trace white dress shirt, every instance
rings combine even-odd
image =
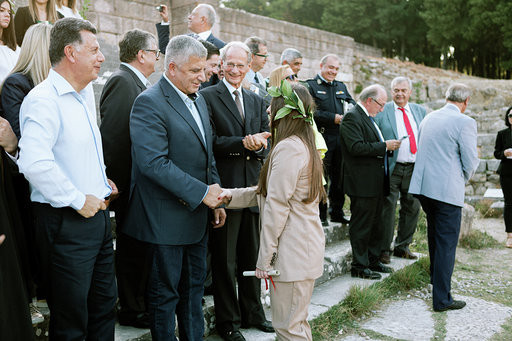
[[[358,102],[357,103],[371,120],[379,135],[381,142],[385,142],[386,141],[383,137],[382,133],[380,129],[374,120],[370,116],[368,112],[362,103]],[[387,146],[386,149],[387,151]]]
[[[236,89],[239,93],[239,99],[241,103],[242,109],[244,111],[243,115],[245,118],[245,112],[242,87],[241,85],[238,89],[233,86],[228,82],[227,82],[225,78],[222,79],[224,80],[222,80],[227,88],[234,102],[235,100],[235,96],[233,93]]]
[[[416,154],[412,154],[410,150],[410,140],[411,139],[407,138],[402,140],[400,147],[398,151],[397,158],[396,162],[403,163],[411,163],[415,162],[416,158]],[[408,135],[405,125],[403,117],[403,112],[399,108],[397,104],[393,102],[395,113],[396,124],[397,128],[398,138]],[[410,108],[408,103],[404,108],[409,121],[413,131],[416,142],[416,145],[418,145],[418,128],[415,120],[410,109]]]
[[[198,33],[196,34],[200,37],[199,38],[206,41],[208,37],[213,33],[211,32],[213,31],[209,30],[207,31],[206,31]]]
[[[123,62],[120,64],[125,66],[135,73],[135,74],[141,81],[146,87],[149,87],[151,85],[147,78],[145,77],[143,73],[133,66],[127,63]]]
[[[65,78],[51,68],[47,79],[38,85],[25,97],[20,110],[20,119],[21,137],[19,145],[20,149],[18,164],[20,170],[30,183],[31,197],[32,202],[48,203],[54,207],[65,207],[69,206],[77,210],[81,209],[85,202],[85,195],[89,194],[101,199],[109,196],[112,190],[107,181],[103,156],[101,137],[96,121],[96,112],[91,112],[84,98],[85,89],[78,94]]]

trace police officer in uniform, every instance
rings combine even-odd
[[[342,156],[341,151],[339,126],[345,112],[345,108],[348,103],[355,105],[356,103],[349,93],[344,83],[335,80],[338,73],[340,65],[339,58],[333,54],[328,54],[321,59],[320,68],[320,73],[314,78],[306,81],[307,86],[317,105],[317,110],[315,114],[315,121],[326,142],[328,149],[324,159],[325,172],[325,176],[330,182],[329,193],[330,215],[331,221],[347,224],[349,221],[344,217],[343,208],[345,198],[341,176],[341,170]],[[327,204],[320,203],[320,218],[325,226],[327,223]]]

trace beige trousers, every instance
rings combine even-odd
[[[308,312],[308,307],[310,303],[313,291],[315,280],[306,280],[294,282],[275,282],[275,291],[272,285],[270,291],[272,318],[272,324],[279,340],[312,340],[311,328],[307,320]]]

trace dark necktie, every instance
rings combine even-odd
[[[398,109],[402,111],[403,115],[403,118],[405,126],[407,133],[409,136],[410,150],[413,155],[417,152],[417,147],[415,138],[413,130],[408,117],[403,107],[399,107]]]
[[[260,83],[256,73],[255,74],[254,79],[255,83],[259,84]]]
[[[242,123],[244,120],[244,115],[242,105],[240,99],[240,95],[238,90],[235,90],[233,93],[235,97],[235,103],[239,112],[240,116],[242,120]]]

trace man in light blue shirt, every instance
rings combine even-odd
[[[84,98],[84,88],[97,77],[104,58],[95,35],[96,29],[90,22],[74,18],[66,18],[58,21],[52,29],[50,41],[50,59],[52,67],[47,79],[35,87],[26,97],[21,107],[20,116],[21,133],[19,167],[29,182],[35,218],[35,231],[48,303],[52,317],[50,323],[50,339],[77,339],[114,340],[114,307],[116,300],[116,290],[113,261],[113,249],[108,207],[110,198],[118,193],[115,184],[106,178],[100,132],[96,123],[96,113],[90,111]]]

